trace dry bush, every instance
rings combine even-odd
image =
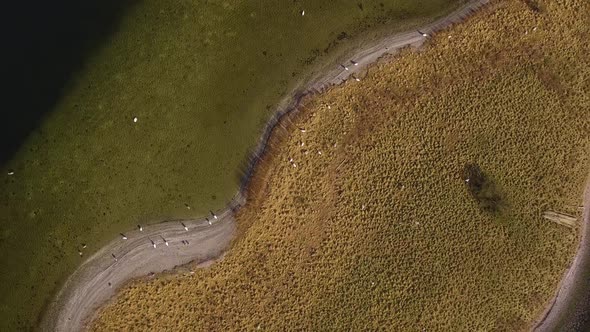
[[[580,215],[570,207],[579,206],[590,159],[589,47],[582,36],[588,36],[590,4],[583,0],[543,2],[544,15],[535,15],[519,0],[501,2],[494,11],[480,13],[466,23],[438,34],[422,52],[406,52],[375,67],[363,81],[344,84],[310,101],[293,126],[307,128],[305,133],[295,129],[275,147],[253,188],[264,189],[239,212],[238,222],[247,226],[221,263],[191,274],[134,283],[121,291],[117,300],[104,309],[92,328],[96,331],[117,330],[241,330],[393,330],[464,331],[522,329],[542,311],[576,250],[576,231],[542,219],[542,212],[551,210]],[[467,163],[475,163],[492,179],[505,204],[501,214],[484,213],[466,189],[461,173]],[[299,167],[292,167],[288,159],[292,157]]]

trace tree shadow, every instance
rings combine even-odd
[[[43,119],[53,108],[62,95],[68,82],[77,71],[81,69],[88,57],[99,49],[109,38],[116,29],[120,20],[139,0],[57,0],[55,1],[16,1],[4,6],[0,19],[0,29],[2,36],[2,53],[0,65],[0,73],[5,86],[3,93],[3,117],[0,128],[0,165],[6,164],[31,132],[36,129]]]
[[[474,164],[465,165],[462,173],[462,177],[465,181],[470,193],[478,203],[479,207],[484,211],[493,214],[499,214],[503,208],[504,203],[500,194],[494,182],[487,176],[483,172],[478,165]]]

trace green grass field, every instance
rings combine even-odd
[[[294,83],[310,75],[316,66],[341,54],[356,43],[361,32],[373,31],[370,35],[409,27],[450,11],[461,0],[438,0],[322,1],[168,1],[140,1],[122,20],[115,34],[86,62],[85,66],[64,89],[64,96],[39,128],[33,132],[15,156],[2,170],[3,180],[0,201],[0,327],[2,331],[25,330],[33,325],[42,309],[63,281],[84,258],[78,257],[78,248],[85,242],[84,256],[89,255],[116,234],[137,224],[200,216],[210,209],[221,208],[237,189],[237,170],[258,138],[262,126],[279,100]],[[7,169],[14,169],[15,175],[7,176]]]
[[[590,31],[590,4],[587,0],[539,1],[541,12],[534,12],[520,0],[499,1],[463,23],[438,34],[419,52],[406,52],[370,69],[359,83],[353,80],[307,101],[286,135],[274,137],[274,147],[254,176],[247,204],[236,215],[241,234],[223,260],[207,268],[130,283],[103,311],[93,326],[93,331],[134,330],[246,331],[250,330],[353,331],[527,331],[555,294],[556,288],[573,257],[579,235],[578,230],[542,218],[547,210],[573,215],[579,224],[583,189],[590,170],[590,48],[587,42]]]

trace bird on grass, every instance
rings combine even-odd
[[[137,226],[140,232],[143,231],[143,227],[142,226],[138,224]]]
[[[216,214],[212,211],[210,211],[210,212],[213,217],[213,218],[217,220],[218,218]]]

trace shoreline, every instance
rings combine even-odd
[[[205,219],[168,221],[144,226],[142,232],[138,229],[125,233],[126,239],[119,236],[86,260],[67,280],[58,294],[48,306],[37,329],[43,331],[79,331],[84,329],[86,325],[97,312],[100,307],[112,299],[120,288],[132,280],[151,276],[156,273],[174,270],[178,267],[197,261],[201,263],[212,261],[222,256],[234,237],[236,225],[231,211],[233,207],[229,206],[225,211],[218,213],[218,219],[210,218],[211,224]],[[238,196],[234,201],[241,201]],[[186,245],[184,241],[189,241]]]
[[[584,302],[579,293],[590,295],[590,285],[583,280],[589,278],[588,273],[590,270],[590,176],[586,182],[584,193],[583,204],[584,208],[581,223],[581,235],[573,261],[565,272],[563,277],[560,281],[555,294],[539,318],[532,322],[532,331],[539,332],[548,332],[555,331],[559,328],[564,328],[567,330],[578,331],[583,320],[582,315],[587,314],[586,309],[590,309],[588,306],[588,301]]]
[[[327,63],[314,75],[304,82],[297,82],[291,92],[275,107],[276,111],[267,122],[263,129],[261,137],[250,155],[240,179],[239,190],[223,212],[219,212],[220,220],[212,225],[207,225],[205,220],[184,221],[186,225],[195,229],[186,234],[177,221],[168,221],[147,226],[157,241],[160,249],[164,244],[159,237],[162,233],[169,239],[180,240],[183,235],[189,235],[188,239],[192,242],[215,239],[214,243],[195,243],[195,253],[176,258],[176,254],[154,255],[150,244],[146,242],[129,260],[137,257],[134,255],[145,254],[147,258],[143,265],[158,265],[157,269],[148,271],[156,273],[167,271],[192,262],[212,264],[223,256],[235,236],[237,226],[233,218],[234,214],[246,203],[246,195],[248,187],[262,158],[269,152],[271,138],[276,130],[285,129],[285,125],[295,116],[305,99],[321,93],[345,82],[355,74],[362,78],[361,74],[371,65],[385,56],[394,54],[406,47],[418,48],[428,39],[415,30],[411,30],[385,37],[351,53],[346,59],[354,60],[358,65],[350,65],[346,70],[337,63]],[[113,283],[111,294],[105,300],[82,304],[78,303],[81,297],[90,297],[88,292],[81,296],[75,279],[92,270],[94,274],[92,281],[104,278],[105,272],[91,264],[103,258],[111,259],[109,249],[120,243],[118,239],[108,244],[82,264],[68,279],[44,316],[41,330],[76,331],[83,329],[100,307],[113,298],[117,289],[133,279],[145,276],[147,272],[132,271],[128,275],[119,276],[117,284]],[[571,264],[560,281],[555,295],[548,303],[541,316],[530,323],[534,331],[551,331],[557,326],[575,326],[580,319],[579,309],[571,310],[573,305],[582,303],[576,295],[577,291],[575,283],[585,278],[583,272],[590,267],[590,258],[582,255],[590,252],[590,178],[585,185],[584,208],[581,229],[581,236]],[[463,20],[492,1],[488,0],[471,0],[453,12],[419,29],[429,35],[433,34]],[[66,312],[75,312],[74,317],[67,317]],[[123,256],[117,263],[120,263],[129,256]],[[128,234],[140,233],[136,231]],[[92,294],[97,292],[93,289]]]

